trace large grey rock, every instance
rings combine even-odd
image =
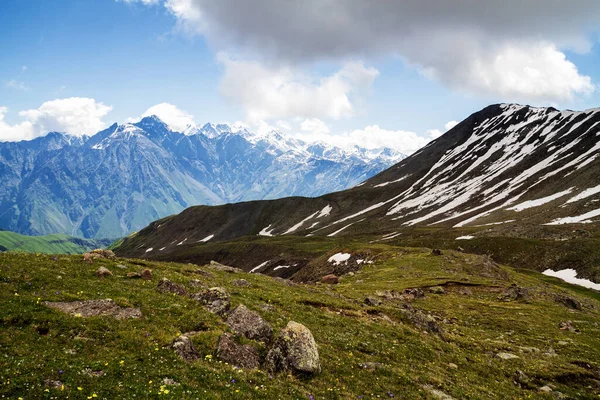
[[[229,310],[230,306],[230,297],[228,292],[224,288],[218,287],[213,287],[192,295],[191,297],[196,300],[205,307],[208,311],[212,313],[221,315],[225,313]]]
[[[226,324],[235,332],[240,335],[244,336],[249,339],[268,342],[272,339],[272,329],[269,323],[262,318],[259,314],[250,310],[244,305],[240,304],[230,312],[226,320]]]
[[[220,336],[217,348],[217,358],[223,361],[236,366],[247,369],[258,369],[260,366],[260,356],[256,348],[250,345],[246,345],[238,344],[230,333],[225,333]]]
[[[184,360],[188,362],[196,360],[200,358],[200,354],[195,348],[189,337],[185,335],[181,335],[174,340],[170,347]]]
[[[187,291],[184,285],[171,282],[168,278],[162,278],[159,282],[157,286],[157,291],[164,294],[169,293],[173,293],[179,295],[183,295],[181,296],[187,295]]]
[[[313,375],[319,373],[321,370],[317,346],[313,336],[309,329],[302,325],[291,320],[281,332],[281,335],[276,339],[273,346],[267,355],[265,363],[267,369],[273,372],[284,371],[288,371],[293,373]]]

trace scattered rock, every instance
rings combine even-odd
[[[272,337],[272,329],[269,323],[263,319],[260,315],[250,310],[245,305],[241,304],[230,312],[226,320],[226,324],[236,333],[252,340],[256,340],[264,342],[269,342]]]
[[[209,272],[205,271],[201,269],[197,269],[192,272],[195,274],[202,275],[208,278],[214,279],[214,275]]]
[[[458,365],[454,363],[449,363],[448,366],[451,369],[457,370],[458,369]]]
[[[217,348],[217,357],[221,360],[230,364],[246,369],[258,369],[260,366],[260,357],[257,349],[250,345],[242,345],[237,343],[232,335],[228,333],[225,333],[220,336]]]
[[[384,365],[382,363],[376,362],[364,362],[359,364],[359,367],[363,369],[373,371],[382,368]]]
[[[196,360],[200,358],[200,355],[193,345],[189,337],[184,335],[181,335],[174,340],[170,347],[175,351],[177,355],[181,357],[184,361],[188,362]]]
[[[212,313],[217,314],[223,314],[229,310],[230,306],[230,297],[228,293],[224,288],[218,287],[213,287],[192,295],[191,297],[196,300],[200,302],[206,309]]]
[[[82,374],[83,374],[90,377],[101,377],[105,375],[105,372],[101,370],[93,370],[90,368],[85,368],[82,370]]]
[[[572,321],[569,320],[569,321],[559,323],[559,329],[565,331],[573,332],[577,333],[581,331],[575,327],[572,322]]]
[[[337,284],[339,283],[339,279],[336,275],[332,274],[327,274],[329,275],[326,275],[321,278],[321,282],[327,284]]]
[[[275,307],[270,304],[264,303],[259,305],[260,309],[267,312],[271,312],[275,311]]]
[[[446,293],[445,289],[443,287],[439,286],[435,286],[430,288],[429,287],[429,292],[435,294],[442,295]]]
[[[267,355],[266,362],[266,369],[273,372],[284,371],[289,371],[293,373],[313,375],[319,373],[321,369],[320,364],[317,346],[313,336],[309,329],[302,325],[291,320],[281,332],[281,335],[276,339],[273,346]]]
[[[463,287],[459,290],[459,294],[464,295],[471,295],[473,294],[472,290],[468,287]]]
[[[95,249],[90,252],[92,254],[94,254],[100,257],[101,258],[112,259],[116,259],[116,256],[112,250]]]
[[[244,279],[237,279],[235,280],[234,280],[230,283],[232,284],[239,287],[252,287],[252,284],[248,281]]]
[[[54,380],[48,379],[44,381],[44,386],[48,388],[59,389],[60,389],[64,388],[64,384],[60,381],[58,380]]]
[[[433,386],[429,385],[424,385],[423,388],[424,389],[430,393],[433,397],[434,398],[441,400],[455,400],[452,396],[448,395],[440,390],[434,388]]]
[[[518,359],[519,357],[511,353],[503,352],[499,352],[501,353],[497,353],[496,356],[497,357],[503,360]]]
[[[130,279],[138,279],[142,277],[139,273],[134,272],[130,272],[125,276]]]
[[[529,300],[529,293],[528,289],[520,287],[513,283],[499,298],[500,300],[507,301],[511,301],[522,300],[526,301]]]
[[[408,288],[410,289],[405,289],[399,297],[400,300],[407,301],[411,301],[417,299],[426,297],[422,289],[418,288]]]
[[[207,287],[202,281],[195,279],[188,281],[188,286],[192,287],[193,288],[207,288]]]
[[[546,386],[543,386],[538,389],[539,391],[540,392],[545,393],[549,393],[553,391],[552,388],[551,389],[548,385],[544,385]]]
[[[77,301],[71,302],[43,302],[47,306],[69,314],[78,317],[109,316],[118,319],[140,318],[142,314],[139,308],[126,308],[118,306],[112,299],[102,299],[100,300]]]
[[[96,274],[99,277],[103,278],[107,277],[112,276],[112,272],[105,267],[103,266],[102,266],[97,269]]]
[[[162,380],[162,384],[164,385],[171,386],[180,386],[180,384],[174,380],[170,378],[166,377]]]
[[[432,256],[440,256],[442,255],[442,251],[439,249],[433,249],[431,253]]]
[[[294,282],[288,279],[283,278],[279,277],[273,277],[273,279],[279,282],[288,286],[295,286],[298,285]]]
[[[577,300],[573,298],[566,296],[556,296],[556,301],[562,304],[571,309],[578,310],[582,310],[582,306],[580,302]]]
[[[152,270],[148,268],[146,268],[142,270],[140,274],[141,278],[145,280],[152,280]]]
[[[232,273],[239,273],[244,272],[243,270],[215,262],[216,261],[211,261],[209,265],[208,266],[212,269],[214,270],[227,272]]]
[[[157,290],[161,293],[172,293],[183,296],[187,295],[187,291],[184,285],[171,282],[168,278],[162,278],[159,282],[157,286]]]
[[[432,315],[425,313],[409,304],[404,304],[401,312],[406,319],[416,327],[427,332],[438,334],[439,336],[443,338],[443,332],[436,320]]]
[[[127,266],[126,266],[122,264],[117,264],[116,267],[120,269],[127,269]]]
[[[382,301],[372,296],[369,296],[365,298],[364,303],[365,305],[372,306],[377,306],[381,305]]]

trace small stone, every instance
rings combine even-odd
[[[226,320],[226,324],[236,333],[252,340],[256,340],[264,342],[269,342],[272,337],[272,329],[269,323],[263,319],[260,315],[250,310],[245,305],[241,304],[230,312]]]
[[[364,362],[359,364],[359,367],[363,369],[373,371],[379,369],[383,367],[383,364],[378,362]]]
[[[98,268],[96,272],[96,276],[103,278],[107,277],[112,276],[112,272],[105,267],[103,266],[102,266]]]
[[[319,373],[321,370],[317,346],[313,336],[309,329],[302,325],[291,320],[281,332],[281,335],[276,339],[273,346],[267,355],[266,362],[266,369],[272,372],[287,371],[294,373],[313,375]]]
[[[252,287],[252,284],[248,281],[244,279],[236,279],[231,282],[231,284],[240,287]]]
[[[117,264],[116,267],[120,269],[125,269],[128,267],[122,264]]]
[[[496,357],[501,358],[499,359],[505,360],[518,359],[519,357],[513,354],[505,352],[501,352],[496,354]]]
[[[184,285],[171,282],[168,278],[162,278],[157,286],[157,291],[164,294],[168,293],[172,293],[183,296],[187,295],[187,291]]]
[[[219,263],[215,261],[211,261],[209,265],[208,265],[211,269],[219,271],[222,271],[230,273],[239,273],[244,272],[243,270],[229,266]]]
[[[220,360],[245,369],[258,369],[260,366],[260,357],[257,349],[250,345],[242,345],[237,343],[232,335],[228,333],[225,333],[220,336],[217,348],[217,356]]]
[[[528,289],[520,287],[513,283],[509,288],[507,288],[503,295],[500,296],[499,299],[505,301],[511,301],[522,300],[526,301],[529,300],[529,293]]]
[[[449,363],[448,366],[450,369],[454,369],[454,370],[458,369],[458,365],[454,363]]]
[[[329,275],[326,275],[321,278],[321,282],[327,284],[337,284],[339,283],[339,279],[336,275],[332,274],[327,274]]]
[[[105,372],[101,370],[93,370],[90,368],[85,368],[82,370],[82,374],[92,377],[101,377],[105,375]]]
[[[433,249],[431,253],[432,256],[440,256],[442,255],[442,251],[439,249]]]
[[[445,289],[443,287],[439,286],[435,286],[430,288],[429,287],[429,292],[435,294],[442,295],[446,293]]]
[[[382,304],[381,300],[377,299],[378,298],[371,296],[369,296],[365,298],[364,303],[365,305],[370,306],[378,306]]]
[[[200,355],[193,345],[189,337],[184,335],[181,335],[173,341],[170,347],[175,351],[177,355],[181,357],[184,361],[188,362],[196,360],[200,358]]]
[[[230,306],[230,297],[228,293],[224,288],[218,287],[213,287],[192,295],[191,297],[199,302],[210,312],[216,314],[224,314],[229,310]]]
[[[463,287],[459,290],[459,294],[469,296],[467,295],[472,295],[473,293],[471,289],[467,287]]]
[[[162,381],[163,386],[164,385],[171,386],[180,386],[180,384],[174,380],[170,378],[165,377]]]
[[[189,281],[188,286],[194,288],[207,288],[207,287],[202,281],[195,279]]]
[[[581,332],[573,325],[572,321],[569,320],[569,321],[559,323],[559,329],[561,330],[578,333],[579,332]]]
[[[64,386],[64,385],[61,381],[57,380],[54,380],[48,379],[44,381],[44,386],[48,388],[59,389],[63,388]]]
[[[139,273],[133,272],[128,272],[126,276],[130,279],[138,279],[142,277]]]
[[[142,270],[140,274],[141,278],[145,280],[152,280],[152,270],[148,268],[146,268]]]
[[[548,393],[552,392],[552,388],[548,387],[550,386],[545,385],[545,386],[540,387],[538,390],[543,393]]]

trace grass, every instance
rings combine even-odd
[[[351,243],[351,251],[377,253],[377,260],[351,276],[346,274],[338,285],[293,285],[259,274],[232,274],[201,267],[213,277],[195,273],[196,265],[127,259],[95,261],[92,265],[83,262],[81,256],[2,253],[0,262],[0,397],[31,399],[69,398],[74,399],[156,398],[197,399],[315,399],[435,398],[429,388],[433,387],[457,399],[556,398],[551,394],[540,393],[538,388],[547,384],[571,398],[599,398],[600,304],[597,292],[569,285],[534,272],[493,265],[486,257],[446,251],[443,256],[432,256],[429,249]],[[215,347],[220,334],[229,330],[221,318],[209,313],[188,297],[157,293],[155,284],[164,277],[183,285],[196,278],[211,286],[222,286],[231,293],[232,306],[242,303],[264,316],[278,333],[291,319],[310,328],[318,344],[323,373],[312,378],[281,374],[273,376],[263,371],[244,371],[216,360]],[[379,307],[363,306],[364,298],[382,290],[396,290],[443,285],[447,294],[437,295],[426,292],[425,298],[410,302],[415,307],[435,316],[444,333],[444,337],[418,330],[403,313],[403,301],[386,299]],[[140,307],[144,318],[120,321],[104,317],[76,318],[45,307],[43,301],[67,301],[112,298],[120,305]],[[188,364],[179,359],[168,346],[181,332],[200,331],[192,339],[203,358]],[[497,298],[511,282],[530,289],[531,301],[504,302]],[[583,311],[573,311],[555,301],[556,293],[572,296],[584,304]],[[125,278],[126,272],[137,272],[150,267],[154,275],[152,282]],[[557,324],[571,319],[581,333],[561,331]],[[101,265],[115,273],[111,278],[98,279],[93,272]],[[383,363],[381,368],[372,371],[358,367],[363,362]],[[506,361],[495,356],[501,351],[516,354],[520,358]],[[515,385],[517,370],[528,376],[528,384]],[[61,380],[63,388],[45,388],[44,380]],[[253,287],[236,287],[230,281],[244,277]],[[316,252],[320,246],[303,244],[300,250]],[[100,378],[87,375],[86,369],[105,372]],[[468,285],[473,295],[462,295],[457,290]],[[162,385],[163,378],[175,379],[177,386]],[[269,312],[260,308],[267,303],[273,307]],[[545,355],[552,348],[557,355]]]
[[[111,240],[82,239],[62,234],[55,234],[43,236],[27,236],[8,231],[0,231],[0,251],[15,251],[35,253],[56,254],[79,254],[89,250],[106,247]]]

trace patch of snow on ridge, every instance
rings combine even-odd
[[[153,248],[149,248],[144,252],[147,253],[153,251]]]
[[[529,208],[537,207],[545,204],[571,193],[574,188],[570,188],[566,190],[546,197],[533,200],[526,201],[509,208],[507,210],[515,211],[519,212]]]
[[[355,223],[351,223],[332,233],[327,235],[328,237],[332,237],[343,231]]]
[[[375,188],[383,187],[388,185],[390,184],[397,183],[405,179],[411,175],[407,175],[395,180],[386,182],[372,186]]]
[[[303,224],[311,219],[315,218],[319,212],[320,211],[318,211],[310,215],[309,215],[309,216],[290,228],[285,232],[283,233],[284,235],[287,234],[294,232],[302,226]]]
[[[572,269],[565,269],[556,271],[548,269],[541,273],[545,274],[544,275],[556,277],[561,279],[567,282],[588,288],[598,290],[600,290],[600,284],[592,282],[592,281],[587,279],[577,278],[577,274],[576,270]]]
[[[205,243],[212,239],[215,235],[213,234],[210,235],[199,241]]]
[[[464,235],[466,236],[461,236],[456,238],[455,240],[471,240],[475,238],[474,236],[468,235]]]
[[[289,268],[292,266],[286,265],[281,265],[276,267],[272,270],[285,269]]]
[[[600,215],[600,209],[597,209],[576,217],[568,217],[556,219],[549,223],[543,225],[558,225],[574,223],[590,223],[594,222],[589,219]]]
[[[257,271],[268,264],[271,261],[269,260],[268,260],[264,262],[250,270],[249,273],[253,273]]]
[[[566,204],[573,203],[591,196],[596,195],[594,194],[600,193],[600,185],[594,187],[586,189],[577,195],[573,197],[566,202]]]
[[[270,229],[271,227],[271,225],[269,225],[261,230],[258,234],[260,236],[274,236],[272,233],[274,229]]]
[[[341,263],[345,263],[350,259],[351,255],[352,254],[346,253],[337,253],[329,258],[327,262],[332,263],[335,265],[340,265]]]
[[[185,239],[178,243],[177,246],[178,246],[182,245],[186,240],[187,242],[187,238],[185,238]]]
[[[334,209],[329,205],[327,205],[320,211],[316,218],[320,218],[324,217],[329,216],[331,212]]]

